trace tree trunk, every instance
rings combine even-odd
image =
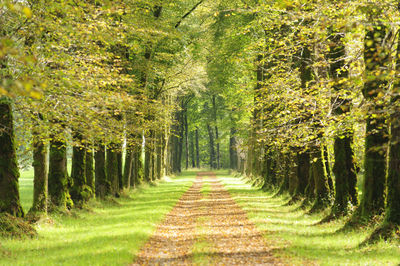
[[[335,138],[334,149],[335,159],[335,163],[333,169],[335,176],[335,190],[336,190],[334,203],[332,207],[331,216],[338,217],[347,215],[350,210],[350,203],[355,202],[357,207],[357,192],[354,199],[352,198],[350,186],[353,186],[353,190],[356,191],[356,171],[354,163],[355,158],[351,145],[353,141],[352,133],[349,132],[349,136]]]
[[[261,172],[261,176],[263,177],[264,181],[264,183],[262,189],[266,191],[267,190],[275,188],[277,186],[276,171],[276,161],[274,157],[274,154],[270,151],[270,147],[267,146],[265,149],[264,154],[263,164],[263,168]]]
[[[329,157],[328,150],[326,145],[323,145],[322,150],[322,155],[324,166],[329,187],[330,195],[333,196],[334,194],[334,189],[333,182],[331,174],[330,163]]]
[[[236,134],[236,130],[235,128],[231,128],[230,133],[229,153],[230,155],[230,168],[233,170],[237,170],[238,168],[238,160],[237,147]]]
[[[215,126],[215,130],[216,138],[215,137],[216,145],[216,168],[219,169],[220,169],[220,152],[219,135],[218,128],[219,127]]]
[[[19,191],[19,185],[18,181],[19,175],[19,170],[16,157],[15,136],[11,101],[5,97],[0,97],[0,148],[1,146],[0,155],[0,213],[5,212],[17,217],[24,217],[24,212],[20,204]]]
[[[392,92],[393,93],[391,101],[392,101],[392,105],[397,107],[392,115],[390,120],[391,124],[391,136],[389,150],[389,167],[387,185],[388,192],[387,199],[387,203],[385,217],[385,222],[390,225],[400,226],[400,114],[398,106],[400,99],[398,93],[400,86],[400,81],[397,79],[393,87]],[[398,36],[397,58],[396,63],[396,68],[397,76],[400,72],[400,36]]]
[[[196,126],[195,134],[196,156],[196,167],[199,168],[200,168],[200,163],[199,146],[199,134],[198,130],[199,131],[197,127]]]
[[[372,216],[381,214],[384,210],[385,206],[385,193],[387,153],[388,143],[388,129],[386,123],[386,115],[383,111],[384,105],[379,103],[380,93],[387,89],[387,81],[384,80],[382,69],[387,68],[389,63],[389,53],[383,46],[385,42],[386,32],[386,27],[382,24],[373,27],[373,30],[367,32],[365,39],[365,44],[364,59],[366,63],[366,75],[368,78],[364,85],[363,93],[365,98],[371,103],[368,112],[368,116],[366,122],[366,136],[365,147],[364,168],[365,166],[363,197],[358,214],[367,221]]]
[[[70,190],[71,199],[72,199],[75,205],[80,206],[84,203],[88,201],[90,197],[92,192],[87,184],[86,175],[86,150],[83,148],[78,146],[74,146],[73,149],[71,176],[73,182],[72,186]],[[76,138],[80,140],[83,138],[80,134]]]
[[[110,147],[107,149],[106,164],[107,177],[109,182],[110,182],[111,188],[111,194],[114,196],[119,197],[119,172],[118,151],[119,147],[117,145],[113,144],[108,146]]]
[[[211,169],[215,169],[216,168],[215,155],[214,140],[214,136],[213,131],[210,125],[208,123],[207,126],[209,136],[209,140],[210,156],[209,164]]]
[[[137,145],[139,146],[135,147],[133,157],[134,162],[133,164],[131,178],[131,186],[134,187],[135,187],[143,181],[144,177],[143,169],[142,150],[142,145]]]
[[[297,170],[297,166],[293,157],[294,157],[291,153],[290,155],[289,174],[289,187],[288,189],[290,196],[294,197],[297,188],[298,186]]]
[[[125,159],[124,171],[123,180],[123,187],[129,189],[131,184],[132,172],[133,172],[132,169],[134,161],[132,149],[132,147],[128,146],[126,150]]]
[[[48,187],[48,164],[47,160],[48,152],[48,148],[34,129],[32,133],[33,137],[32,145],[33,147],[33,161],[32,165],[34,169],[34,188],[33,203],[29,213],[47,213],[47,209],[48,193],[47,189]]]
[[[192,168],[195,168],[196,166],[195,149],[195,145],[194,147],[195,144],[193,130],[190,135],[190,151],[192,166]]]
[[[187,109],[185,109],[184,119],[185,129],[185,169],[187,170],[189,167],[189,144],[188,133],[189,135],[188,128],[188,122],[187,113]]]
[[[338,131],[334,143],[334,151],[335,163],[332,170],[335,176],[335,197],[330,216],[333,218],[347,215],[351,207],[350,202],[354,206],[358,206],[358,194],[356,188],[357,178],[354,153],[352,147],[353,137],[352,128],[347,126],[343,129]],[[335,84],[333,87],[335,91],[339,93],[343,90],[347,89],[342,81],[346,81],[349,75],[348,71],[345,67],[345,62],[346,52],[344,42],[345,33],[333,31],[331,34],[331,42],[329,56],[331,61],[330,66],[330,74]],[[344,99],[340,97],[334,97],[333,101],[334,115],[343,115],[350,112],[351,104],[350,100]]]
[[[386,214],[385,218],[386,222],[391,224],[400,225],[400,122],[400,114],[398,111],[392,115],[390,150],[389,157],[388,187],[388,194],[387,201]]]
[[[144,172],[144,181],[148,183],[150,183],[152,178],[151,175],[151,151],[150,144],[151,146],[150,140],[151,134],[150,132],[150,137],[145,140],[146,141],[145,146],[145,153]]]
[[[163,134],[159,133],[157,135],[156,154],[156,179],[160,179],[163,177],[162,174],[162,170],[163,152]]]
[[[95,186],[96,196],[100,198],[105,198],[105,197],[110,195],[111,193],[111,184],[107,176],[106,165],[105,146],[103,145],[99,145],[97,150],[95,153]]]
[[[56,140],[52,140],[50,144],[49,168],[48,183],[48,187],[50,206],[51,211],[57,209],[62,211],[66,210],[67,206],[67,201],[69,200],[68,183],[67,160],[66,145],[64,141]]]
[[[94,174],[93,155],[93,151],[91,148],[87,148],[86,151],[86,178],[87,184],[89,187],[91,191],[91,193],[90,197],[93,197],[95,194],[95,181]]]
[[[121,148],[117,151],[117,155],[118,171],[118,186],[120,192],[123,188],[123,159],[122,148]]]
[[[304,152],[298,152],[296,156],[296,167],[297,185],[292,201],[296,201],[305,196],[306,192],[306,188],[308,184],[309,175],[310,169],[310,158],[308,153],[303,151]]]
[[[150,166],[150,173],[151,181],[155,181],[156,179],[156,160],[155,155],[156,157],[155,150],[155,137],[153,132],[153,134],[151,148],[151,156],[150,161],[151,159]]]
[[[313,149],[312,158],[312,170],[311,175],[313,176],[315,189],[315,201],[310,211],[310,213],[316,212],[324,209],[329,206],[330,202],[330,192],[329,188],[328,179],[326,175],[324,170],[323,153],[322,149],[317,146]]]

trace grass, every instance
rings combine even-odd
[[[32,168],[31,170],[23,171],[21,173],[21,177],[20,175],[19,182],[20,196],[21,204],[26,214],[28,212],[32,205],[33,199],[33,179],[34,173]]]
[[[373,228],[364,228],[359,230],[342,233],[335,232],[344,225],[345,219],[321,225],[315,225],[328,213],[321,213],[314,215],[305,215],[306,210],[297,209],[298,205],[290,206],[284,206],[288,202],[288,198],[283,196],[278,197],[274,197],[273,193],[266,193],[246,183],[246,179],[230,176],[225,172],[218,172],[219,177],[238,204],[244,208],[248,213],[250,220],[254,222],[261,231],[265,232],[265,236],[270,244],[274,249],[275,255],[288,259],[293,264],[309,264],[303,260],[324,265],[398,265],[400,262],[400,242],[391,242],[387,243],[383,241],[360,249],[358,245],[372,232]]]
[[[51,216],[49,220],[44,221],[37,225],[38,239],[0,239],[0,265],[7,265],[125,265],[133,262],[135,255],[154,231],[156,226],[173,207],[181,196],[191,185],[195,177],[195,172],[186,172],[178,177],[165,180],[154,186],[144,186],[129,193],[115,202],[107,201],[102,202],[94,201],[90,203],[91,209],[75,211],[73,216]],[[23,173],[20,181],[21,193],[21,200],[25,210],[29,209],[32,199],[32,178],[28,178],[32,173]]]

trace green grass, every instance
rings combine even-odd
[[[270,244],[275,250],[275,254],[288,259],[294,264],[307,264],[307,261],[315,261],[319,264],[326,265],[398,265],[400,262],[400,253],[399,242],[386,243],[382,241],[376,244],[362,248],[357,247],[371,232],[373,228],[365,228],[360,230],[343,233],[336,233],[344,224],[346,220],[342,220],[322,225],[316,225],[327,213],[322,213],[310,216],[305,214],[305,211],[297,209],[298,205],[292,206],[285,206],[288,200],[288,197],[275,197],[270,193],[266,193],[247,184],[245,179],[227,175],[227,173],[219,172],[219,176],[233,197],[248,213],[249,218],[256,224],[259,229],[265,232],[265,236]]]
[[[207,199],[209,194],[211,191],[211,185],[207,181],[206,179],[203,183],[200,191],[202,195],[202,199]]]
[[[173,207],[181,196],[191,185],[195,177],[195,172],[186,172],[181,176],[160,182],[157,186],[144,186],[134,191],[130,192],[128,196],[120,198],[116,202],[101,202],[95,201],[91,202],[91,211],[76,211],[73,216],[52,216],[50,220],[41,223],[36,227],[39,234],[37,239],[14,240],[10,239],[0,239],[0,265],[7,265],[125,265],[133,262],[135,255],[154,231],[156,226]],[[27,177],[30,173],[23,173],[21,180],[21,199],[25,209],[28,209],[32,201],[32,181]]]
[[[33,178],[34,174],[33,169],[25,171],[22,171],[21,174],[19,181],[20,196],[21,204],[26,214],[28,212],[32,205],[33,199]]]

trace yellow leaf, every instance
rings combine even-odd
[[[30,8],[26,7],[25,6],[22,10],[25,15],[27,18],[31,18],[32,16],[32,12]]]
[[[41,93],[40,93],[36,91],[31,91],[30,94],[31,97],[37,99],[41,99],[42,96]]]

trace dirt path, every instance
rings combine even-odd
[[[223,186],[212,172],[200,172],[193,185],[182,197],[174,208],[157,228],[155,233],[140,251],[134,265],[194,265],[198,264],[205,265],[263,265],[267,264],[284,265],[280,261],[272,256],[271,249],[253,223],[249,221],[245,212],[237,205]]]

